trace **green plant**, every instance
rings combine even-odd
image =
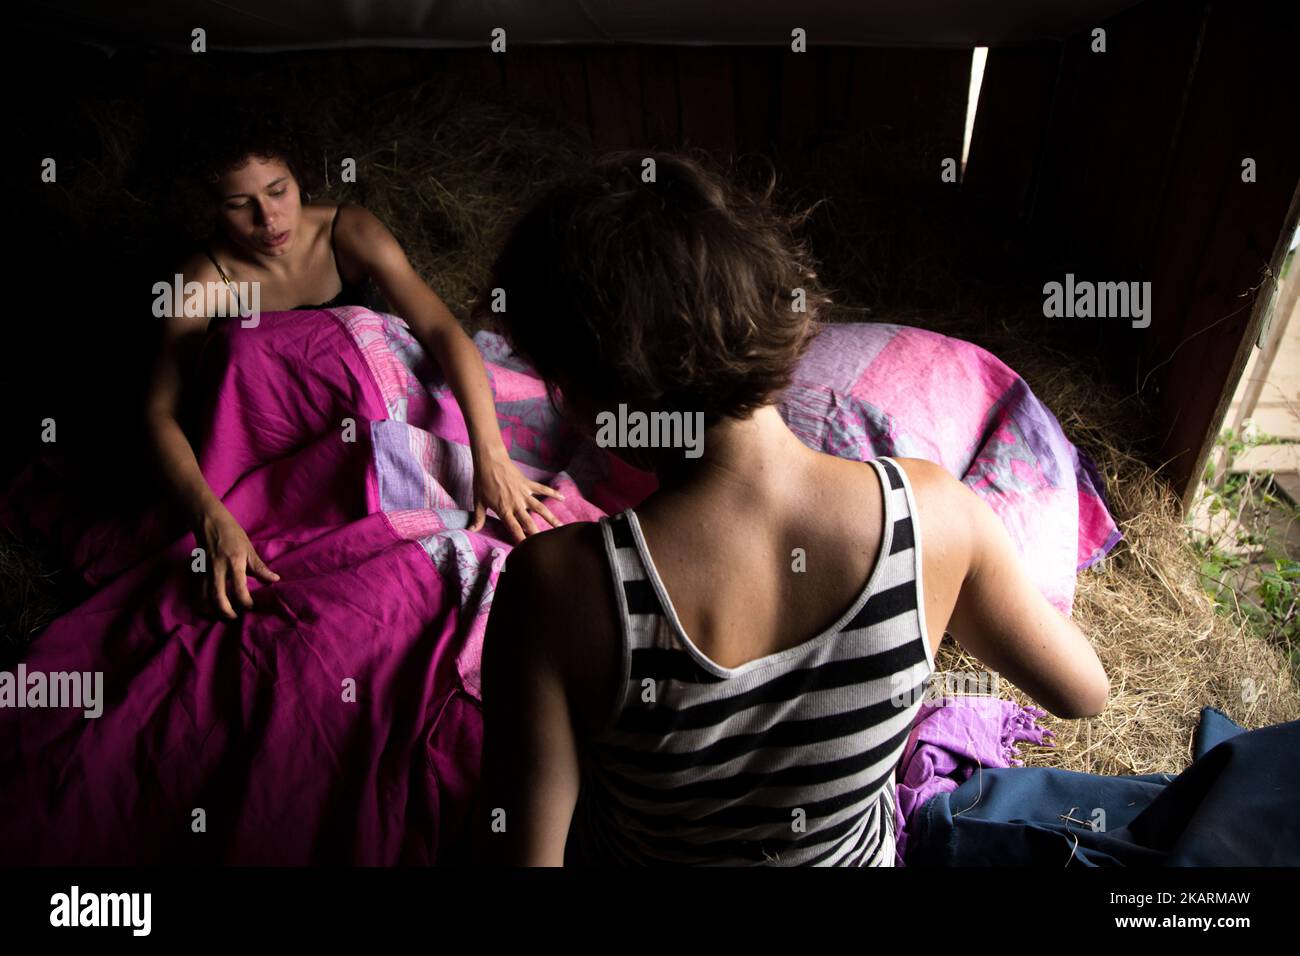
[[[1213,597],[1217,611],[1237,617],[1283,647],[1293,669],[1300,674],[1300,562],[1283,552],[1272,527],[1300,520],[1300,508],[1275,493],[1271,473],[1230,473],[1215,483],[1213,456],[1205,471],[1200,507],[1189,529],[1191,542],[1201,561],[1199,572],[1206,591]],[[1248,447],[1269,441],[1269,436],[1256,434],[1246,441],[1225,428],[1216,445],[1228,451],[1227,462]]]

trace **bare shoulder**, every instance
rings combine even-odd
[[[903,468],[914,490],[918,495],[924,492],[927,496],[950,493],[952,484],[961,484],[943,466],[928,460],[916,458],[898,457],[893,459]]]
[[[176,271],[183,277],[183,281],[188,282],[196,281],[202,283],[213,281],[221,281],[220,275],[208,254],[201,250],[195,250],[180,263]]]
[[[597,522],[576,522],[530,536],[514,548],[506,562],[505,573],[518,576],[516,594],[526,599],[539,611],[554,612],[539,616],[548,621],[562,621],[583,615],[593,594],[610,580],[604,552],[603,535]]]
[[[334,229],[336,241],[341,240],[356,244],[385,237],[391,239],[391,233],[379,218],[363,206],[349,203],[341,203],[327,208],[338,211],[330,214],[335,218]]]
[[[619,614],[600,526],[597,522],[577,522],[531,536],[513,550],[502,573],[510,579],[511,620],[527,632],[527,639],[535,651],[546,655],[558,666],[576,714],[589,732],[599,725],[613,690],[611,682],[618,664]]]
[[[399,266],[406,261],[403,249],[386,225],[365,207],[352,204],[339,204],[337,208],[337,219],[334,226],[335,249],[341,251],[347,259],[370,273]]]
[[[213,261],[204,250],[196,250],[180,263],[171,274],[159,280],[154,289],[161,300],[155,304],[155,315],[165,316],[165,329],[168,336],[191,336],[207,328],[208,316],[216,314],[222,309],[233,307],[230,291]]]
[[[905,473],[913,491],[921,522],[929,515],[939,519],[938,524],[959,531],[968,525],[967,520],[952,520],[957,519],[969,519],[972,508],[980,503],[978,497],[961,481],[956,478],[941,465],[927,460],[914,458],[895,458]]]

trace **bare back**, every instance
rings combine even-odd
[[[809,469],[790,474],[788,492],[757,507],[729,497],[725,488],[708,488],[694,495],[668,493],[654,496],[636,510],[646,543],[686,631],[698,648],[722,666],[731,667],[796,646],[818,635],[838,620],[860,594],[879,558],[883,532],[883,492],[874,468],[821,454]],[[931,639],[937,646],[941,631]]]
[[[716,667],[731,669],[800,645],[829,647],[820,637],[839,633],[836,624],[870,588],[885,536],[885,493],[872,466],[829,457],[786,442],[769,417],[768,439],[743,440],[684,485],[662,489],[635,510],[644,572],[659,583],[684,636]],[[531,537],[513,551],[497,586],[483,656],[485,807],[506,807],[526,824],[501,841],[481,836],[476,852],[486,859],[555,865],[563,861],[580,792],[582,753],[608,733],[628,700],[629,583],[606,534],[608,524],[585,521]],[[1037,591],[1005,530],[986,503],[936,464],[895,458],[906,480],[911,527],[906,541],[888,535],[890,554],[913,552],[912,594],[920,593],[924,611],[916,617],[932,652],[948,630],[967,650],[1060,717],[1090,716],[1102,710],[1110,686],[1087,638]]]
[[[802,461],[770,464],[769,493],[756,499],[750,486],[720,480],[656,492],[636,510],[647,548],[686,634],[701,652],[723,667],[733,667],[804,643],[826,630],[853,605],[879,560],[883,531],[883,490],[872,466],[817,453]],[[1036,590],[998,519],[975,495],[932,462],[899,458],[915,495],[927,637],[933,653],[948,631],[982,662],[1023,688],[1051,711],[1070,717],[1100,707],[1087,701],[1105,700],[1105,676],[1086,638]],[[598,725],[615,691],[619,620],[607,561],[596,524],[559,528],[530,542],[539,583],[551,574],[550,589],[565,596],[554,616],[569,630],[566,637],[575,715],[589,730]]]

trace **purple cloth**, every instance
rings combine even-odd
[[[1011,701],[992,697],[960,696],[944,698],[935,703],[922,703],[896,773],[895,829],[896,833],[896,865],[903,865],[907,839],[907,826],[916,811],[937,794],[954,790],[981,769],[1023,766],[1016,743],[1026,741],[1041,745],[1052,732],[1036,723],[1046,712],[1034,707],[1023,707]]]

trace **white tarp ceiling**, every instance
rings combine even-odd
[[[52,0],[20,7],[19,19],[55,35],[112,46],[188,48],[192,29],[203,28],[209,50],[274,50],[352,46],[485,46],[494,27],[505,28],[508,44],[690,43],[764,45],[787,44],[793,27],[805,28],[810,44],[909,46],[994,46],[1085,32],[1116,12],[1136,5],[1137,0],[763,0],[140,0],[108,5],[99,0]]]

